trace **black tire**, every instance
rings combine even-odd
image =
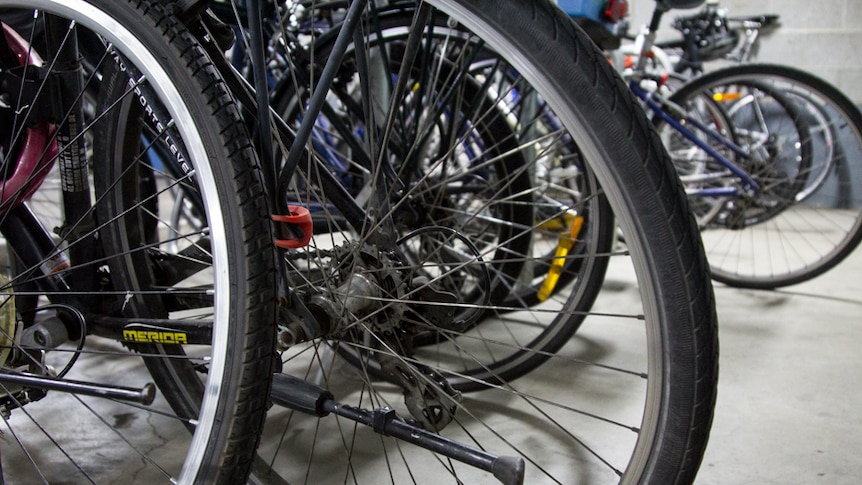
[[[82,176],[96,196],[78,208],[87,218],[65,220],[61,248],[92,245],[92,260],[74,259],[76,277],[65,276],[74,290],[71,296],[60,290],[47,294],[49,299],[86,315],[89,336],[74,353],[82,358],[71,369],[78,379],[126,386],[135,363],[144,364],[163,395],[150,407],[118,404],[120,410],[104,411],[102,403],[87,407],[95,413],[110,412],[143,422],[165,416],[177,431],[177,448],[167,456],[138,441],[146,439],[138,430],[124,435],[111,428],[112,415],[99,418],[109,433],[102,435],[94,424],[88,434],[97,440],[86,453],[75,450],[78,439],[68,429],[48,430],[68,458],[41,470],[48,481],[109,481],[114,470],[92,470],[88,462],[100,462],[105,453],[141,459],[144,466],[138,480],[190,483],[241,483],[247,478],[266,411],[273,367],[275,276],[271,229],[255,156],[232,100],[197,41],[161,2],[91,0],[56,3],[51,1],[21,2],[2,0],[0,7],[40,11],[36,23],[50,14],[67,26],[74,20],[80,39],[97,39],[86,50],[92,70],[83,81],[91,89],[99,79],[99,103],[82,97],[87,118],[83,133],[90,152]],[[171,183],[201,196],[206,214],[199,226],[167,227],[164,201],[172,201]],[[179,176],[151,163],[148,153],[171,154],[182,168]],[[109,346],[96,336],[117,339],[135,351]],[[4,476],[17,476],[8,464],[13,454],[4,449]],[[88,366],[82,362],[107,354],[107,364]],[[197,329],[172,327],[172,321],[197,322]],[[157,135],[142,143],[142,134],[158,124]],[[92,284],[77,280],[77,274],[90,275]],[[170,241],[179,241],[179,249],[169,249]],[[39,190],[46,191],[57,187],[44,183]],[[30,461],[15,460],[25,469]],[[62,117],[58,125],[72,122]],[[50,392],[45,400],[58,399]]]
[[[409,81],[404,96],[391,105],[387,96],[348,97],[331,92],[335,108],[352,98],[394,115],[390,140],[403,140],[416,131],[404,120],[446,121],[487,102],[457,104],[439,93],[478,93],[494,100],[488,116],[498,113],[515,93],[510,82],[492,84],[501,91],[472,89],[499,73],[517,72],[522,92],[535,91],[561,126],[547,138],[553,148],[569,135],[626,235],[626,247],[609,254],[610,266],[624,284],[602,287],[592,311],[573,311],[579,297],[567,284],[542,303],[500,305],[500,300],[465,299],[471,291],[455,292],[434,284],[434,278],[411,278],[410,268],[442,267],[429,250],[427,259],[411,259],[403,248],[380,250],[387,238],[358,223],[352,235],[333,211],[333,230],[316,233],[307,249],[286,256],[298,276],[294,289],[340,329],[324,341],[292,346],[282,354],[283,372],[318,380],[341,402],[362,407],[390,406],[404,417],[438,433],[497,454],[520,456],[527,462],[527,483],[563,482],[691,483],[699,467],[710,427],[717,375],[716,321],[707,265],[682,187],[660,142],[630,93],[586,35],[550,3],[449,0],[430,1],[432,26],[437,13],[447,19],[449,43],[421,43],[419,51],[428,56],[448,51],[453,55],[436,57],[440,83]],[[387,481],[438,482],[444,477],[470,484],[489,479],[485,473],[435,458],[421,450],[359,431],[337,419],[308,421],[286,410],[274,409],[269,413],[259,455],[285,481],[378,483],[383,475]],[[542,366],[517,379],[500,378],[509,363],[497,369],[494,351],[508,357],[515,349],[546,361]],[[549,325],[563,325],[574,319],[584,319],[577,333],[554,352],[537,352],[544,344],[531,342]],[[474,277],[486,266],[495,278],[493,266],[465,256],[461,265],[448,266],[442,277],[470,289],[481,286]],[[433,174],[446,161],[456,164],[467,137],[438,137],[440,153],[456,155],[431,157],[424,174]],[[500,62],[497,68],[471,75],[472,47],[478,45]],[[295,199],[322,207],[338,202],[323,196],[310,176]],[[379,201],[382,206],[421,198],[420,184],[408,184]],[[465,307],[482,309],[481,318],[467,328],[453,325],[453,315]],[[540,157],[520,143],[515,154],[526,171],[539,168]],[[488,214],[513,202],[489,197],[466,215]],[[485,145],[464,164],[489,154],[490,165],[509,152]],[[496,230],[487,232],[473,247],[505,247]],[[331,346],[350,346],[359,357],[346,367]],[[544,250],[507,257],[525,265],[547,257]],[[335,90],[361,85],[347,69],[336,81]],[[628,409],[620,419],[609,407],[590,400],[602,396]],[[460,244],[476,236],[462,233],[447,243],[461,255],[471,254]],[[385,227],[393,214],[377,208],[374,228]],[[632,309],[615,300],[614,286],[634,298]],[[437,225],[420,225],[425,234],[452,235]],[[404,159],[384,156],[367,159],[389,161],[397,171]],[[499,192],[512,182],[503,174],[495,179]],[[526,125],[510,124],[506,129],[523,137]],[[456,388],[474,385],[478,391],[461,397]],[[368,168],[373,181],[386,172],[376,165]],[[416,338],[429,331],[437,337],[417,345]],[[334,296],[348,295],[349,314]],[[429,311],[454,305],[453,313]],[[414,460],[427,466],[413,472]],[[385,155],[389,144],[376,147]],[[532,271],[524,280],[533,285]]]
[[[751,219],[742,226],[729,230],[720,226],[705,227],[703,237],[714,280],[733,286],[766,289],[797,284],[818,276],[840,263],[862,241],[862,197],[858,186],[862,176],[862,115],[857,107],[844,95],[831,85],[809,73],[785,66],[757,64],[744,64],[711,72],[691,82],[674,95],[674,99],[682,100],[695,93],[740,83],[755,83],[783,93],[786,101],[796,110],[810,137],[799,142],[810,144],[811,161],[798,181],[803,184],[782,210],[761,219]]]

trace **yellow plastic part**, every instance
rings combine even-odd
[[[576,217],[578,217],[576,211],[568,211],[561,216],[563,217],[555,217],[541,223],[537,227],[538,230],[545,231],[556,232],[565,230],[573,224]]]
[[[726,102],[735,101],[741,98],[741,93],[737,92],[728,92],[724,93],[714,93],[712,96],[715,102]]]
[[[538,292],[537,296],[540,301],[546,301],[553,292],[557,284],[563,268],[567,256],[579,234],[583,224],[583,216],[575,216],[571,219],[571,223],[568,233],[561,233],[558,242],[554,257],[548,272]]]

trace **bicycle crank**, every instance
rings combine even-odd
[[[497,456],[455,441],[414,426],[399,417],[393,409],[384,407],[371,411],[337,402],[328,390],[287,374],[275,374],[273,381],[271,398],[274,404],[315,416],[324,417],[332,413],[370,427],[377,433],[411,443],[428,450],[491,473],[505,485],[519,485],[524,483],[525,464],[523,458],[517,457]]]

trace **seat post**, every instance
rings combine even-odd
[[[650,57],[655,40],[657,31],[664,13],[671,9],[665,0],[656,0],[656,5],[650,22],[648,26],[647,32],[644,36],[635,71],[639,73],[645,71],[647,59]]]

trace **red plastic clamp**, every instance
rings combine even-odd
[[[307,246],[313,234],[313,224],[310,212],[306,208],[299,206],[289,206],[290,215],[272,215],[272,221],[282,224],[276,224],[276,236],[275,243],[277,247],[288,249],[295,249]]]

